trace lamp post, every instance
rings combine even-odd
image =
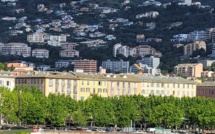
[[[20,88],[18,91],[18,117],[19,121],[18,126],[21,126],[21,96],[22,90]]]

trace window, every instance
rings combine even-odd
[[[110,94],[113,95],[114,94],[114,90],[112,89],[111,88]]]
[[[84,81],[82,79],[82,85],[84,85]]]
[[[167,88],[169,88],[169,84],[167,84]]]
[[[85,92],[85,88],[81,88],[81,92]]]
[[[64,79],[63,81],[62,79],[61,84],[64,85],[65,83]]]
[[[123,89],[122,91],[122,95],[125,95],[125,90]]]
[[[87,85],[89,85],[89,81],[87,81]]]
[[[157,82],[156,87],[160,87],[160,84],[158,83]]]
[[[57,86],[59,82],[57,78],[55,81],[55,82]]]
[[[180,88],[180,84],[178,84],[178,88]]]
[[[114,87],[114,82],[111,82],[111,87]]]
[[[107,89],[104,88],[103,91],[103,93],[107,93]]]
[[[71,89],[69,88],[67,88],[67,93],[71,93]]]
[[[173,88],[175,88],[175,84],[173,84]]]
[[[154,87],[154,83],[151,83],[151,87]]]
[[[76,100],[77,100],[77,96],[75,95],[73,95],[73,99]]]
[[[100,88],[98,88],[98,92],[101,93],[102,91],[102,89]]]
[[[164,83],[163,84],[162,82],[161,87],[164,87]]]
[[[183,84],[183,88],[185,88],[185,85],[187,84]]]
[[[130,82],[129,84],[128,82],[128,88],[132,87],[131,86]]]
[[[144,85],[146,84],[142,83],[142,87],[146,86]]]
[[[67,86],[70,86],[71,84],[71,80],[68,80],[67,82]]]
[[[164,95],[165,94],[164,90],[161,90],[161,95]]]
[[[93,85],[95,86],[95,81],[93,81]]]
[[[7,81],[7,86],[10,86],[10,81]]]
[[[98,81],[98,85],[101,86],[102,84],[102,82],[100,81]]]
[[[150,94],[154,94],[154,90],[151,90]]]
[[[119,81],[118,83],[117,81],[117,87],[121,86],[120,85]]]
[[[120,91],[121,90],[117,89],[117,95],[120,95]]]
[[[159,95],[160,93],[160,91],[158,90],[156,90],[156,94]]]
[[[1,79],[0,81],[0,85],[3,85],[4,83]]]
[[[56,86],[55,90],[56,94],[58,92],[58,88]]]
[[[129,96],[131,94],[131,90],[129,89],[127,93]]]
[[[123,81],[123,88],[125,88],[125,83]]]
[[[86,92],[90,92],[90,88],[86,88]]]
[[[64,93],[64,87],[62,87],[61,92]]]

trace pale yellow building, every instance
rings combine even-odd
[[[51,93],[58,94],[63,94],[71,96],[75,100],[85,100],[91,96],[95,94],[104,97],[109,97],[127,95],[139,95],[148,96],[151,94],[162,96],[170,96],[181,97],[185,96],[194,97],[196,96],[196,83],[182,78],[174,77],[170,77],[158,76],[154,77],[150,76],[129,74],[100,74],[76,73],[70,72],[72,73],[50,72],[38,72],[34,74],[30,74],[23,76],[16,77],[16,86],[20,86],[31,87],[35,86],[43,92],[46,97]]]
[[[193,52],[198,50],[202,49],[206,51],[206,43],[203,41],[195,41],[195,42],[188,44],[184,46],[184,55],[187,55],[188,56],[193,54]]]

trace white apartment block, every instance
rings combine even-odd
[[[44,43],[47,38],[46,35],[47,37],[46,33],[40,32],[37,32],[33,33],[29,35],[27,35],[27,41],[31,43]]]
[[[188,36],[188,40],[192,41],[201,40],[205,40],[209,39],[209,36],[207,31],[205,30],[195,30],[197,31],[190,32]]]
[[[75,56],[79,57],[79,51],[75,50],[75,47],[79,44],[75,43],[63,43],[62,45],[61,43],[61,48],[62,50],[60,52],[60,57],[75,57]]]
[[[124,73],[128,73],[129,71],[129,66],[130,68],[129,61],[122,61],[124,60],[116,61],[112,61],[108,60],[106,61],[102,61],[102,68],[106,68],[104,69],[109,70],[114,73],[117,72]]]
[[[122,45],[118,43],[119,44],[115,44],[113,48],[113,54],[115,58],[118,55],[116,54],[121,54],[126,57],[130,56],[135,57],[139,57],[137,56],[143,57],[147,55],[155,56],[158,57],[162,57],[162,53],[158,51],[157,51],[153,48],[147,45],[140,45],[136,47],[132,48],[131,48],[127,46],[122,46]]]
[[[14,42],[12,43],[8,43],[3,46],[2,47],[2,53],[0,54],[5,55],[17,55],[25,57],[30,57],[31,55],[31,47],[28,47],[28,45],[24,43],[18,43]]]
[[[60,60],[56,62],[55,63],[55,68],[63,68],[64,67],[65,68],[72,64],[73,64],[73,60]]]
[[[7,88],[11,91],[15,88],[15,77],[11,74],[13,73],[2,71],[0,71],[0,86],[6,87]]]
[[[35,49],[33,50],[32,51],[32,57],[41,58],[49,58],[49,50],[43,49]]]
[[[155,11],[151,11],[149,12],[148,12],[141,14],[136,15],[136,19],[139,19],[144,17],[155,18],[159,15],[159,12]]]
[[[155,56],[152,56],[148,57],[143,57],[141,60],[137,60],[136,63],[140,63],[148,65],[150,67],[154,68],[158,68],[160,63],[160,58],[154,57]]]
[[[192,0],[180,0],[182,1],[177,4],[180,5],[184,5],[191,6],[192,4]]]
[[[51,35],[49,36],[48,45],[53,46],[61,46],[61,43],[63,43],[67,41],[67,35],[63,35],[63,34],[59,36],[55,35]]]

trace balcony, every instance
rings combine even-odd
[[[77,91],[73,91],[73,94],[77,94]]]

